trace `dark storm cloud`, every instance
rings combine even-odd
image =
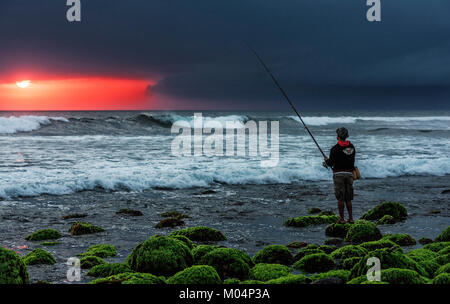
[[[302,108],[340,108],[348,106],[372,109],[374,101],[381,107],[410,108],[440,108],[448,104],[450,81],[450,1],[443,0],[382,1],[382,23],[370,23],[365,20],[366,0],[348,1],[314,0],[280,1],[273,0],[233,1],[142,0],[124,1],[82,0],[82,23],[68,23],[65,18],[66,0],[1,0],[0,5],[0,77],[5,77],[18,70],[38,70],[44,73],[64,75],[101,75],[160,79],[151,89],[152,94],[162,94],[185,100],[204,99],[211,108],[285,108],[285,104],[269,79],[247,48],[246,42],[256,48],[271,67],[293,99],[301,99]]]

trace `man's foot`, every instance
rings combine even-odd
[[[354,222],[354,220],[352,219],[350,219],[346,222],[353,224]]]
[[[340,224],[345,224],[346,223],[345,219],[341,218],[339,221]]]

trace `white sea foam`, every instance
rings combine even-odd
[[[244,115],[227,115],[225,116],[219,116],[215,117],[205,116],[202,117],[204,126],[208,126],[211,122],[219,122],[225,127],[227,122],[231,122],[234,123],[233,126],[243,126],[244,123],[249,120],[248,116]],[[143,114],[154,120],[162,123],[163,124],[176,124],[182,121],[187,121],[192,127],[194,120],[194,116],[183,116],[176,114]]]
[[[30,115],[26,116],[22,116],[18,117],[14,116],[6,117],[0,117],[0,134],[11,134],[19,132],[27,132],[39,129],[43,125],[47,125],[51,123],[51,121],[59,121],[68,122],[68,119],[61,117],[34,116],[33,116]]]
[[[338,117],[316,116],[302,117],[305,123],[312,126],[322,126],[332,124],[352,124],[361,121],[385,122],[390,123],[419,122],[434,122],[438,121],[445,122],[450,121],[450,116],[394,116],[390,117],[372,116],[342,116]],[[300,122],[300,119],[296,116],[289,116],[289,118],[294,120]]]

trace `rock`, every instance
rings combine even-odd
[[[413,237],[407,234],[388,234],[382,237],[384,238],[381,239],[389,240],[399,245],[400,246],[409,246],[416,245],[417,242],[416,241]]]
[[[339,219],[339,217],[335,215],[314,215],[312,216],[303,216],[295,218],[287,219],[289,220],[285,221],[284,225],[288,227],[305,227],[313,225],[328,224],[337,222]]]
[[[177,273],[166,281],[169,284],[220,284],[221,280],[217,272],[213,267],[205,265],[199,265],[197,266],[193,266],[185,269]]]
[[[385,215],[375,223],[377,224],[375,225],[382,225],[391,224],[395,224],[397,221],[390,215]]]
[[[437,236],[435,240],[437,242],[449,242],[450,240],[450,226],[447,227],[447,228],[442,231],[442,233]]]
[[[256,280],[244,280],[246,281],[242,281],[238,284],[244,285],[248,285],[261,284],[265,284],[265,282]]]
[[[88,214],[84,214],[83,212],[83,214],[75,213],[76,214],[71,214],[63,216],[62,215],[62,219],[67,220],[67,219],[78,218],[84,218],[88,216]]]
[[[131,269],[138,272],[151,273],[155,275],[159,275],[170,276],[192,265],[193,261],[193,257],[188,247],[181,241],[170,237],[160,236],[153,236],[136,246],[127,258],[127,263]]]
[[[332,223],[334,224],[330,224],[325,230],[325,235],[330,237],[345,238],[345,235],[346,237],[348,231],[352,225],[353,224],[347,223],[343,224],[339,223]]]
[[[376,226],[376,225],[371,222],[364,220],[358,220],[349,229],[345,238],[345,241],[350,242],[354,244],[357,244],[370,241],[374,241],[378,240],[382,238],[382,234]]]
[[[446,273],[442,273],[437,276],[432,280],[432,284],[442,284],[449,285],[450,283],[450,274]]]
[[[37,248],[32,251],[23,257],[22,260],[26,266],[30,265],[47,264],[52,265],[56,263],[56,262],[51,253],[39,248]]]
[[[55,239],[59,239],[61,236],[60,232],[56,231],[58,230],[50,229],[43,229],[36,231],[24,238],[29,241],[38,241]]]
[[[436,252],[438,252],[443,249],[449,246],[450,246],[450,242],[433,242],[435,243],[428,244],[423,247],[423,249],[427,249]]]
[[[168,211],[161,214],[162,217],[166,217],[178,218],[182,219],[185,218],[189,218],[189,216],[180,212],[176,211]]]
[[[432,241],[434,240],[427,238],[421,238],[417,241],[422,245],[426,245],[434,242]]]
[[[298,261],[293,265],[294,269],[302,271],[309,273],[323,272],[331,270],[335,268],[336,264],[333,258],[328,255],[324,253],[317,253],[315,254],[311,254],[304,257]]]
[[[175,235],[171,236],[171,237],[181,241],[190,249],[192,249],[196,246],[195,245],[191,240],[186,237],[182,235]]]
[[[312,254],[321,253],[326,253],[320,249],[316,248],[301,248],[294,256],[294,261],[297,261],[301,259],[305,256]]]
[[[175,217],[171,218],[167,218],[160,221],[155,227],[156,228],[173,228],[179,226],[184,226],[185,224],[185,222],[179,218]]]
[[[343,260],[342,264],[342,268],[345,270],[350,270],[362,259],[359,257],[351,257],[353,258],[348,258]]]
[[[400,250],[398,251],[402,252],[402,250],[400,246],[393,242],[389,240],[385,239],[381,239],[377,241],[366,242],[359,244],[359,246],[365,249],[369,252],[379,249],[386,248]]]
[[[289,275],[270,280],[265,283],[270,284],[308,284],[312,281],[309,278],[301,274],[294,274],[296,275],[291,274]]]
[[[118,214],[134,216],[143,216],[143,214],[142,212],[138,210],[134,210],[126,208],[125,209],[121,209],[115,213]]]
[[[441,211],[437,209],[432,209],[434,210],[431,210],[427,213],[430,214],[437,214],[441,213]]]
[[[332,238],[325,240],[324,244],[327,245],[339,245],[343,243],[343,239],[339,238]]]
[[[217,192],[211,189],[208,189],[201,192],[202,196],[203,195],[215,194]]]
[[[0,284],[29,284],[29,277],[26,266],[18,254],[11,250],[0,247]]]
[[[445,189],[447,190],[444,190],[440,193],[443,194],[450,194],[450,189]]]
[[[278,245],[269,245],[264,248],[256,253],[253,258],[253,261],[255,264],[260,263],[267,263],[274,264],[291,265],[293,262],[293,256],[289,250],[286,246]]]
[[[337,278],[343,281],[344,283],[347,282],[350,274],[350,271],[346,270],[332,270],[330,271],[314,275],[309,278],[313,281],[313,283],[319,280],[334,278]]]
[[[219,246],[215,245],[198,245],[200,246],[196,246],[192,251],[195,263],[198,263],[205,254],[214,250],[215,249],[219,248]]]
[[[403,205],[396,202],[383,202],[364,214],[361,218],[361,219],[370,220],[376,220],[381,219],[384,215],[388,215],[392,216],[395,220],[399,221],[405,219],[407,216],[407,211],[405,207]]]
[[[443,273],[449,273],[450,275],[450,263],[448,263],[444,265],[439,267],[434,274],[434,276],[436,276]]]
[[[238,279],[234,278],[230,278],[225,280],[224,280],[223,284],[240,284],[241,281]]]
[[[307,213],[310,214],[317,214],[321,212],[321,209],[317,208],[310,208]]]
[[[246,279],[249,273],[251,261],[250,257],[245,253],[239,250],[230,248],[218,248],[204,255],[199,262],[199,264],[204,265],[209,265],[215,268],[221,279],[232,278],[237,278],[241,280]]]
[[[323,246],[319,246],[318,249],[321,250],[327,254],[329,254],[335,251],[337,248],[336,246],[322,245]]]
[[[326,278],[318,280],[310,284],[345,284],[345,281],[339,278],[332,277],[334,278]]]
[[[306,242],[299,242],[296,241],[292,242],[286,245],[286,247],[291,248],[300,248],[304,247],[308,245]]]
[[[99,245],[94,245],[89,247],[85,253],[80,254],[80,256],[96,256],[102,258],[113,257],[117,255],[116,249],[113,245],[105,244],[97,244]]]
[[[59,242],[49,241],[44,242],[40,243],[40,245],[45,246],[54,246],[60,244]]]
[[[367,250],[359,246],[352,245],[348,245],[338,249],[333,252],[332,252],[330,256],[335,259],[341,259],[343,260],[354,257],[358,257],[361,258],[365,256],[368,252]]]
[[[94,256],[86,256],[80,259],[80,263],[81,269],[89,269],[95,266],[102,264],[106,264],[106,262],[102,259],[100,257]]]
[[[102,263],[91,268],[87,274],[88,276],[99,277],[103,277],[103,278],[123,273],[127,273],[132,272],[132,271],[128,265],[121,263],[112,263],[110,264]]]
[[[151,274],[147,273],[136,273],[131,272],[127,273],[123,273],[107,277],[108,278],[97,279],[90,282],[89,284],[146,284],[165,284],[165,281],[161,278]]]
[[[278,264],[259,263],[254,266],[250,271],[250,279],[262,281],[266,281],[274,279],[291,274],[291,268],[288,267],[284,265]]]
[[[179,235],[183,235],[193,241],[205,242],[209,242],[220,241],[226,240],[226,237],[219,231],[215,229],[207,227],[202,226],[198,226],[196,227],[192,227],[179,230],[178,230],[171,232],[169,236]]]
[[[96,226],[86,222],[75,222],[68,231],[73,235],[78,235],[91,234],[105,231],[104,229],[98,226]]]
[[[390,284],[424,284],[429,283],[427,279],[419,275],[416,271],[409,269],[403,269],[394,268],[390,269],[381,270],[381,281],[386,282]]]
[[[327,211],[322,211],[317,215],[322,216],[331,216],[335,215],[333,211],[329,210],[325,210]]]

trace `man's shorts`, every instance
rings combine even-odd
[[[353,175],[350,173],[338,173],[333,175],[334,186],[335,196],[338,201],[352,201],[354,196],[353,181]]]

